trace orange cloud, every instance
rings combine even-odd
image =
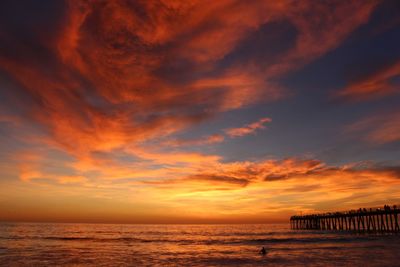
[[[264,101],[273,101],[292,94],[276,82],[281,76],[294,69],[301,67],[339,45],[356,28],[367,21],[377,2],[338,2],[329,4],[311,1],[243,1],[225,0],[209,2],[201,1],[77,1],[67,1],[65,12],[54,24],[54,31],[32,31],[33,40],[21,42],[9,32],[0,32],[0,41],[7,44],[0,50],[0,67],[21,91],[20,107],[24,107],[24,118],[36,123],[44,137],[38,138],[43,147],[38,155],[23,155],[16,161],[19,178],[25,182],[45,184],[49,190],[23,189],[29,193],[22,203],[28,203],[40,197],[65,203],[79,195],[77,205],[82,214],[98,206],[98,199],[112,199],[108,212],[114,216],[113,210],[121,203],[126,203],[120,214],[148,214],[150,209],[162,214],[188,212],[187,216],[204,216],[214,213],[220,218],[247,214],[251,217],[269,210],[286,213],[298,208],[314,208],[299,204],[302,197],[315,205],[322,200],[317,194],[325,194],[332,200],[351,196],[347,188],[361,186],[350,178],[350,173],[362,176],[365,182],[373,181],[359,191],[374,194],[374,202],[382,198],[371,191],[377,184],[374,175],[379,174],[382,180],[395,187],[397,182],[394,173],[365,169],[359,171],[330,167],[321,162],[294,159],[227,163],[218,155],[179,150],[180,145],[201,145],[222,142],[225,137],[221,134],[209,135],[197,140],[177,140],[173,135],[221,113]],[[266,41],[261,52],[272,56],[260,59],[259,54],[249,54],[239,60],[240,48],[261,30],[281,22],[286,23],[293,38],[287,47],[274,51]],[[239,128],[227,129],[225,133],[231,137],[243,136],[264,128],[270,119],[265,118]],[[56,158],[43,150],[55,150],[67,159]],[[25,142],[31,144],[39,141],[26,135]],[[238,208],[234,211],[227,209],[226,203],[232,203]],[[0,120],[9,122],[17,120],[2,116]],[[389,187],[381,186],[380,191],[387,191]],[[123,162],[116,161],[117,156],[123,157]],[[333,188],[341,193],[328,193]],[[9,199],[17,197],[6,192]],[[345,176],[349,181],[343,182]]]
[[[311,212],[331,210],[338,206],[351,209],[363,206],[373,206],[385,204],[389,197],[394,201],[400,201],[400,170],[398,166],[388,166],[362,162],[340,166],[330,166],[318,160],[311,160],[290,158],[283,160],[269,160],[257,162],[246,162],[216,163],[205,166],[192,174],[178,179],[156,180],[144,183],[157,193],[157,198],[177,209],[185,208],[189,206],[194,213],[203,214],[205,207],[208,212],[212,211],[216,214],[234,215],[245,214],[250,217],[263,212],[273,216],[274,212],[283,215],[299,212]],[[229,210],[224,213],[224,206]],[[234,210],[227,208],[235,206]]]
[[[251,162],[247,161],[245,162],[219,163],[210,164],[205,168],[196,170],[200,173],[188,177],[190,181],[194,177],[200,177],[206,180],[206,177],[215,182],[219,181],[225,183],[230,181],[234,184],[240,184],[244,186],[251,183],[259,183],[265,181],[272,181],[289,179],[297,175],[302,176],[322,170],[326,170],[328,169],[323,162],[315,160],[304,160],[293,158],[282,160],[269,160],[258,162]]]
[[[395,142],[400,140],[400,111],[393,111],[395,112],[377,114],[364,118],[359,121],[347,126],[346,131],[350,133],[354,133],[360,135],[362,139],[370,143],[375,144],[383,144],[388,143]]]
[[[273,121],[269,118],[262,118],[257,121],[246,125],[242,127],[236,128],[225,129],[224,131],[230,138],[241,137],[247,135],[252,134],[261,129],[265,129],[265,124]],[[170,140],[164,143],[164,145],[171,146],[201,145],[211,144],[223,142],[225,139],[224,135],[220,134],[213,134],[197,139],[182,139]]]
[[[354,82],[350,84],[346,87],[336,93],[336,96],[342,98],[350,100],[367,100],[373,98],[377,98],[392,94],[399,92],[398,87],[391,82],[391,78],[392,79],[400,76],[400,62],[397,62],[375,72],[364,79]]]
[[[286,95],[285,89],[275,83],[274,79],[292,69],[300,66],[319,56],[338,45],[351,31],[366,21],[375,6],[375,2],[363,3],[337,3],[332,14],[330,5],[305,2],[294,4],[290,1],[275,3],[268,1],[256,1],[245,3],[229,0],[211,4],[200,1],[163,1],[129,4],[124,1],[114,1],[107,3],[100,1],[68,1],[64,15],[59,22],[58,31],[48,32],[36,41],[43,51],[39,56],[26,44],[18,43],[13,47],[22,57],[0,54],[0,67],[18,82],[35,101],[29,116],[46,128],[55,144],[77,157],[88,157],[93,151],[110,151],[124,146],[174,134],[221,112],[238,108],[258,102],[275,100]],[[279,53],[280,58],[264,62],[253,56],[239,64],[220,64],[248,37],[269,23],[285,20],[298,30],[292,47]],[[2,38],[10,37],[3,33]]]
[[[195,139],[181,139],[169,140],[163,144],[166,146],[173,146],[171,147],[178,146],[191,146],[202,145],[213,144],[223,142],[225,138],[223,135],[219,134],[213,134],[201,138]]]
[[[400,177],[400,169],[396,166],[382,166],[366,162],[356,163],[340,166],[329,166],[322,162],[317,160],[292,158],[281,160],[268,160],[257,162],[249,162],[251,161],[240,162],[222,163],[218,161],[211,161],[204,165],[191,169],[192,174],[183,178],[175,179],[170,179],[159,182],[153,181],[152,184],[169,184],[184,183],[194,181],[202,181],[216,183],[246,186],[253,183],[257,184],[267,182],[269,183],[293,179],[324,179],[322,178],[340,174],[347,175],[372,174],[379,175],[383,174],[391,176],[396,179]]]
[[[275,64],[269,66],[267,70],[270,75],[279,75],[308,63],[317,57],[336,47],[353,31],[358,27],[368,21],[370,15],[380,1],[371,1],[366,4],[365,2],[336,2],[333,7],[321,2],[316,3],[314,2],[303,1],[294,3],[290,2],[285,10],[286,14],[299,32],[294,47]]]
[[[114,203],[126,203],[126,212],[137,214],[135,203],[143,201],[157,209],[181,211],[189,211],[187,220],[204,216],[210,219],[204,211],[213,212],[220,220],[229,218],[237,222],[236,216],[245,214],[254,221],[261,219],[260,214],[265,214],[278,218],[285,219],[287,215],[300,211],[309,212],[329,210],[338,205],[344,208],[353,208],[366,205],[370,206],[383,204],[388,198],[400,200],[400,168],[396,165],[389,166],[366,162],[354,163],[341,166],[331,166],[321,161],[314,159],[289,158],[281,160],[223,162],[221,158],[198,154],[180,153],[162,153],[142,151],[136,147],[130,151],[145,161],[128,164],[118,164],[112,161],[93,162],[91,166],[81,166],[82,161],[78,161],[76,165],[62,166],[72,168],[70,176],[45,170],[52,166],[60,166],[60,162],[42,154],[21,153],[18,157],[20,164],[20,177],[31,184],[39,184],[48,188],[48,193],[52,192],[62,196],[69,196],[73,194],[89,197],[96,197],[96,202],[111,199]],[[85,175],[91,173],[97,174],[95,180]],[[41,192],[43,198],[48,194]],[[229,209],[233,204],[235,209]],[[61,187],[68,185],[68,189]]]
[[[266,123],[270,123],[272,119],[268,118],[261,118],[261,119],[255,122],[244,126],[239,128],[231,128],[224,131],[228,134],[227,135],[233,138],[235,137],[239,137],[255,133],[255,131],[259,130],[260,129],[264,129]]]
[[[16,163],[18,168],[18,174],[21,181],[30,183],[34,183],[36,182],[45,184],[49,182],[53,182],[61,184],[79,184],[81,185],[88,184],[88,178],[78,173],[78,171],[67,167],[65,162],[60,160],[56,158],[50,158],[49,153],[41,149],[37,149],[35,152],[27,151],[21,151],[13,155],[13,159]],[[70,169],[67,171],[71,174],[65,174],[61,169]]]

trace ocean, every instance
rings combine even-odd
[[[212,225],[138,225],[116,224],[79,224],[39,223],[0,223],[0,266],[400,266],[400,236],[393,234],[370,235],[345,232],[299,231],[290,230],[288,224]],[[259,250],[264,246],[267,251],[267,255],[259,255]]]

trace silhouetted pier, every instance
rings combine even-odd
[[[366,209],[350,210],[352,211],[327,213],[298,216],[291,216],[290,221],[291,229],[300,230],[327,230],[373,232],[400,232],[399,219],[400,209],[395,206],[392,207],[388,206],[384,206],[384,208]]]

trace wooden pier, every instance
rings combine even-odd
[[[338,212],[306,215],[300,216],[291,216],[290,221],[291,229],[298,230],[328,230],[347,231],[370,232],[400,232],[399,221],[400,209],[395,206],[392,207],[388,206],[384,206],[384,208],[368,209],[361,209],[342,212]]]

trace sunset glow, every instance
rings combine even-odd
[[[24,7],[16,1],[4,1],[0,8],[0,221],[100,222],[119,223],[242,223],[285,222],[293,214],[371,207],[400,202],[400,34],[399,5],[394,1],[273,1],[198,0],[113,1],[29,1]]]

